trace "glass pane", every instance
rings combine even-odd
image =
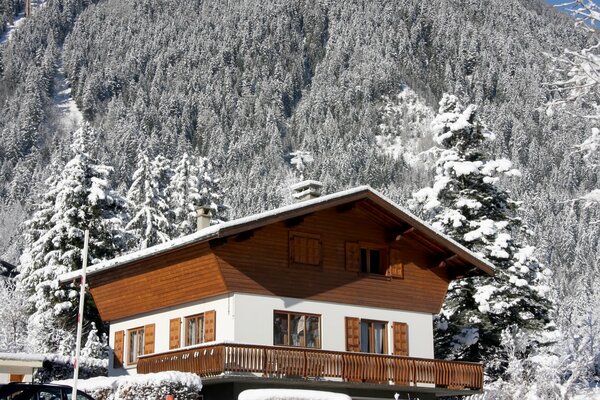
[[[361,271],[362,272],[366,273],[369,272],[368,265],[368,253],[367,249],[361,248],[360,251]]]
[[[320,336],[319,317],[310,316],[312,317],[307,317],[307,321],[306,326],[307,326],[306,341],[306,347],[316,348],[320,348]]]
[[[197,330],[196,324],[196,320],[193,318],[189,318],[188,321],[187,328],[186,345],[194,345],[195,343],[196,332]]]
[[[89,398],[80,393],[78,393],[76,397],[76,400],[89,400]],[[71,400],[72,396],[72,391],[68,391],[67,396],[67,400]]]
[[[39,392],[39,399],[42,400],[61,400],[61,394],[59,389],[44,389]]]
[[[136,359],[137,361],[137,356],[145,354],[144,353],[144,332],[143,330],[139,330],[137,334],[137,342],[138,340],[137,348]]]
[[[380,254],[380,250],[370,250],[370,272],[378,274],[381,273],[380,268],[380,262],[381,258]]]
[[[131,363],[135,363],[135,362],[137,358],[136,356],[137,352],[137,339],[136,341],[137,332],[135,331],[130,331],[129,334],[128,356],[128,361]]]
[[[373,323],[374,329],[374,342],[373,351],[374,353],[383,354],[384,352],[384,340],[385,324],[383,323]]]
[[[369,322],[363,321],[361,321],[360,332],[360,351],[363,352],[369,352]]]
[[[290,323],[291,337],[292,341],[291,345],[296,346],[305,346],[305,337],[304,333],[305,329],[305,316],[301,315],[291,315],[290,318],[291,318]]]
[[[287,319],[287,314],[274,314],[273,341],[274,345],[287,345],[287,334],[288,336],[287,327],[288,326]]]
[[[196,344],[199,344],[204,342],[204,318],[205,317],[201,316],[197,318],[197,339]]]

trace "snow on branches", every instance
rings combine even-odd
[[[452,282],[442,313],[436,321],[436,349],[443,357],[486,361],[487,373],[491,376],[502,374],[504,367],[499,354],[502,331],[512,324],[532,333],[548,324],[549,303],[546,297],[548,290],[546,282],[548,271],[534,258],[534,248],[520,243],[526,233],[517,214],[519,203],[512,200],[507,192],[498,187],[499,178],[506,176],[517,177],[521,175],[507,159],[488,160],[483,148],[485,142],[494,139],[495,135],[484,127],[479,119],[475,105],[463,107],[455,96],[445,94],[440,102],[440,111],[432,123],[433,139],[441,148],[436,165],[436,174],[433,185],[414,193],[411,207],[432,223],[434,228],[449,235],[473,251],[490,260],[496,267],[495,277],[480,277],[466,278]]]

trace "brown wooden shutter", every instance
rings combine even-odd
[[[404,265],[402,261],[402,252],[399,250],[391,248],[389,254],[390,260],[389,267],[386,273],[386,275],[397,278],[404,279]]]
[[[154,353],[155,339],[155,324],[149,324],[144,327],[144,353],[142,354],[150,354]]]
[[[216,341],[216,331],[215,327],[216,323],[216,312],[213,310],[204,313],[204,341],[207,342]]]
[[[408,341],[408,326],[406,323],[394,322],[393,325],[393,333],[394,351],[394,355],[409,356]]]
[[[360,352],[360,318],[347,317],[345,318],[346,328],[346,351]]]
[[[120,368],[123,366],[124,344],[124,331],[116,331],[115,334],[113,357],[113,368]]]
[[[320,239],[316,238],[307,238],[307,264],[312,265],[321,265],[321,244]]]
[[[360,272],[360,247],[358,242],[346,242],[345,246],[346,248],[346,270],[354,272]]]
[[[306,233],[290,232],[289,235],[289,244],[290,266],[295,266],[298,264],[320,266],[321,264],[321,241],[319,235]]]
[[[169,339],[169,349],[176,349],[180,347],[181,325],[181,318],[170,319],[169,330],[170,330]]]

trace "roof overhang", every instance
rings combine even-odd
[[[45,359],[44,355],[38,354],[10,353],[0,353],[0,373],[31,374],[36,369],[42,368]]]
[[[396,221],[399,228],[397,235],[407,234],[418,235],[419,239],[444,250],[447,255],[445,259],[440,260],[440,264],[459,261],[470,267],[473,274],[494,274],[494,268],[492,264],[469,250],[451,238],[435,230],[425,222],[406,209],[398,205],[382,194],[368,186],[358,187],[293,204],[268,211],[214,225],[189,235],[93,265],[87,269],[87,275],[92,276],[133,262],[204,242],[216,239],[221,239],[257,229],[264,226],[326,209],[355,203],[362,200],[366,200],[392,221]],[[60,283],[67,283],[81,276],[81,269],[59,276]]]

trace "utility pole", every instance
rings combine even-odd
[[[31,15],[31,0],[25,0],[25,17],[30,17]]]

